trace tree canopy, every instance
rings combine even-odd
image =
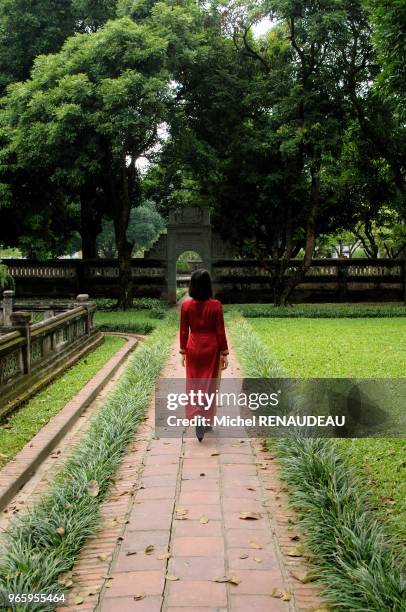
[[[0,113],[0,215],[7,228],[7,237],[0,231],[0,240],[35,257],[63,254],[73,234],[80,232],[84,257],[98,256],[97,237],[113,230],[120,271],[120,305],[131,303],[131,256],[139,242],[133,224],[150,199],[162,215],[175,207],[204,204],[212,208],[215,227],[243,254],[261,259],[266,267],[271,259],[275,301],[283,303],[306,272],[323,235],[355,236],[369,256],[402,253],[403,233],[397,230],[405,222],[404,164],[405,160],[404,67],[394,49],[401,50],[404,42],[402,2],[395,2],[385,14],[381,0],[246,0],[236,3],[196,3],[191,0],[103,0],[99,1],[0,0],[0,86],[5,87]],[[270,19],[270,30],[258,37],[254,27],[265,18]],[[303,255],[293,274],[285,276],[292,257]],[[148,158],[148,172],[140,171],[139,158]],[[8,39],[5,33],[12,21],[17,26]]]

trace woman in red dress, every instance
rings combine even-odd
[[[182,365],[186,367],[186,389],[188,393],[192,390],[210,394],[216,392],[220,372],[228,367],[228,348],[224,325],[222,305],[218,300],[212,298],[212,287],[210,275],[207,270],[201,269],[192,273],[189,289],[190,299],[183,302],[181,309],[180,332],[180,349]],[[200,443],[203,439],[204,433],[211,430],[211,426],[216,410],[216,402],[212,401],[210,407],[203,402],[198,405],[190,403],[186,408],[186,415],[188,419],[198,416],[203,417],[207,426],[201,425],[196,425],[196,435]]]

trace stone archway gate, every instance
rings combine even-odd
[[[176,265],[178,257],[185,251],[196,251],[202,257],[202,266],[213,273],[213,265],[223,259],[229,259],[233,257],[232,249],[212,230],[210,218],[210,210],[206,207],[190,207],[176,211],[170,212],[167,232],[161,235],[153,246],[145,253],[144,260],[157,260],[166,261],[166,289],[164,297],[171,303],[176,302],[176,290],[177,286],[176,275]]]

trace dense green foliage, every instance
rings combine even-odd
[[[133,256],[149,247],[158,237],[163,230],[165,225],[163,219],[152,202],[147,202],[131,210],[129,224],[127,230],[127,234],[130,240],[133,244]],[[114,229],[114,225],[112,221],[104,220],[102,226],[102,230],[97,239],[97,245],[99,253],[104,257],[113,258],[117,256],[116,239]]]
[[[186,205],[204,201],[213,207],[215,224],[225,240],[231,241],[240,253],[274,261],[272,272],[276,303],[285,303],[292,289],[306,271],[317,246],[316,238],[350,230],[369,256],[386,255],[399,256],[405,244],[405,236],[392,231],[395,226],[400,228],[405,218],[404,182],[405,130],[375,84],[380,68],[373,42],[368,15],[360,1],[337,0],[325,2],[273,0],[258,2],[254,1],[230,5],[223,16],[223,24],[232,36],[226,38],[212,13],[213,33],[205,53],[197,54],[195,63],[179,76],[184,100],[171,124],[171,136],[164,149],[159,167],[150,171],[151,192],[171,207],[180,202]],[[267,16],[273,19],[271,31],[259,38],[254,36],[252,25]],[[290,258],[300,254],[303,264],[288,278],[285,274]]]
[[[15,517],[1,542],[0,569],[0,591],[18,593],[60,593],[65,589],[57,577],[71,569],[87,537],[95,531],[100,520],[99,508],[107,493],[127,446],[144,414],[150,400],[155,381],[167,356],[176,327],[170,323],[158,331],[137,349],[126,372],[113,393],[109,396],[100,410],[92,419],[90,430],[79,443],[50,487],[49,493],[29,511]],[[91,481],[97,481],[98,491],[95,496],[89,494],[88,487]],[[52,610],[56,606],[40,604],[39,610]],[[18,607],[22,611],[34,609],[32,603]],[[63,527],[63,534],[56,532]]]
[[[146,0],[65,0],[59,2],[40,0],[0,0],[0,78],[11,85],[5,93],[0,112],[0,240],[32,257],[56,256],[74,250],[72,240],[80,234],[84,258],[98,256],[97,242],[103,254],[117,252],[120,272],[120,307],[131,306],[132,280],[129,263],[132,253],[152,239],[158,225],[145,220],[145,203],[152,200],[163,216],[178,206],[206,204],[212,208],[215,226],[240,254],[273,261],[272,274],[275,303],[286,304],[295,285],[304,277],[315,252],[329,252],[341,241],[340,255],[359,246],[368,257],[404,255],[405,174],[404,69],[402,62],[404,10],[401,0],[391,3],[390,11],[382,0],[264,0],[198,4],[191,0],[150,2]],[[257,37],[254,27],[265,18],[272,19],[268,32]],[[300,255],[300,264],[287,276],[290,258]]]
[[[378,51],[378,55],[383,69],[379,82],[389,101],[393,105],[404,125],[406,114],[406,71],[404,59],[406,51],[406,6],[403,0],[365,0],[370,11],[372,24],[374,31],[374,37]]]
[[[105,336],[103,344],[73,366],[53,382],[48,385],[8,418],[8,429],[0,428],[0,468],[18,453],[30,439],[55,415],[59,412],[67,402],[75,396],[80,390],[114,354],[120,348],[125,344],[125,340],[119,337]]]

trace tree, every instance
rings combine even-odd
[[[359,3],[331,0],[326,2],[273,0],[268,2],[239,5],[236,12],[220,13],[220,36],[214,27],[205,52],[197,65],[187,66],[178,78],[181,84],[183,122],[188,129],[170,131],[178,153],[188,149],[188,143],[199,142],[195,155],[181,155],[179,181],[170,181],[184,187],[193,182],[185,180],[190,172],[214,210],[213,219],[224,238],[232,241],[243,254],[259,257],[266,267],[268,258],[274,260],[270,269],[276,303],[286,303],[292,290],[311,266],[317,234],[331,231],[331,219],[340,216],[340,205],[329,180],[329,166],[340,153],[347,123],[356,114],[350,93],[357,97],[367,89],[376,71],[368,23]],[[251,25],[265,15],[271,16],[274,24],[269,34],[258,40],[252,35]],[[291,260],[302,248],[304,258],[287,274]],[[222,36],[222,25],[226,20],[234,38]],[[201,170],[207,159],[206,172]]]
[[[169,74],[165,66],[165,39],[149,23],[136,24],[127,17],[108,23],[105,27],[92,34],[82,34],[68,40],[58,54],[38,58],[29,81],[12,85],[6,98],[1,118],[3,142],[3,167],[14,170],[31,168],[44,169],[49,173],[51,181],[66,193],[82,194],[82,190],[95,178],[104,204],[108,203],[110,215],[114,223],[120,273],[120,306],[127,307],[131,301],[131,255],[134,245],[126,234],[132,207],[140,201],[140,178],[135,161],[156,143],[158,127],[164,118],[166,105],[169,95]]]
[[[13,82],[27,80],[35,58],[39,55],[58,51],[67,38],[77,32],[88,32],[95,31],[107,21],[115,17],[117,0],[50,0],[0,0],[0,91],[4,91],[5,86]]]
[[[406,118],[406,69],[404,60],[406,53],[406,5],[404,0],[366,0],[366,4],[369,8],[374,31],[374,39],[382,68],[382,72],[379,78],[380,85],[385,93],[389,103],[393,106],[399,118],[399,122],[404,126]]]
[[[140,251],[149,247],[158,237],[165,227],[165,223],[161,215],[157,212],[155,203],[148,201],[138,207],[131,210],[129,224],[127,230],[127,235],[129,239],[133,244],[133,255]],[[98,248],[102,256],[108,258],[113,258],[117,256],[117,252],[114,228],[112,221],[106,219],[103,223],[103,229],[97,240]]]

